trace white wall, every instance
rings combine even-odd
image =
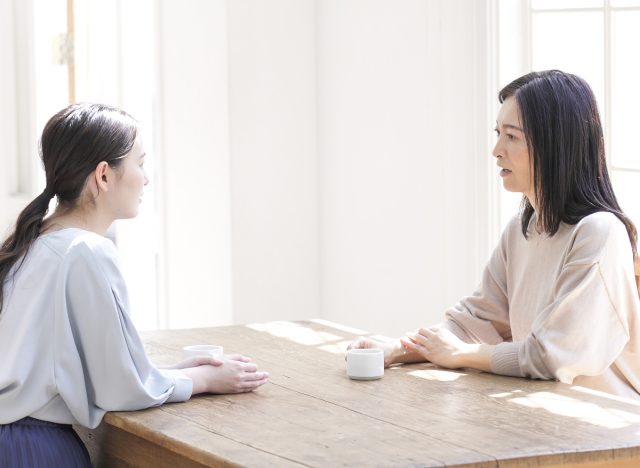
[[[494,240],[494,213],[490,210],[495,180],[488,175],[493,163],[489,152],[492,63],[488,35],[491,1],[411,0],[400,2],[377,0],[276,0],[192,1],[187,5],[166,0],[159,3],[158,24],[158,152],[162,160],[159,201],[164,221],[164,258],[160,270],[167,316],[161,325],[177,327],[320,317],[391,335],[439,320],[445,308],[473,289]]]
[[[321,209],[321,304],[324,318],[393,336],[441,320],[443,311],[462,295],[471,293],[489,253],[489,187],[488,166],[492,164],[486,138],[491,128],[487,121],[488,69],[486,31],[487,3],[464,1],[330,1],[319,2],[318,112]]]
[[[233,300],[234,323],[280,319],[300,319],[317,316],[392,335],[441,319],[444,309],[474,289],[493,242],[491,202],[494,194],[489,169],[493,165],[488,142],[491,136],[489,90],[492,62],[488,59],[490,2],[418,0],[399,2],[376,0],[270,1],[245,0],[230,2],[228,13]]]
[[[237,324],[272,319],[300,319],[319,316],[318,227],[318,166],[316,136],[316,65],[315,2],[311,0],[232,0],[228,5],[230,135],[231,141],[231,197],[233,296],[233,319]]]
[[[184,327],[227,324],[231,322],[231,276],[230,187],[228,77],[227,1],[191,0],[187,3],[163,0],[159,4],[159,74],[158,95],[160,102],[158,110],[162,117],[158,130],[158,147],[163,161],[161,185],[163,189],[160,202],[164,210],[165,254],[162,268],[168,314],[165,326]]]
[[[123,17],[113,42],[118,64],[104,70],[115,81],[144,72],[150,87],[109,86],[114,98],[155,122],[154,155],[159,164],[154,186],[160,218],[158,255],[144,246],[144,261],[158,261],[160,300],[159,326],[182,327],[320,317],[391,335],[439,320],[445,308],[473,289],[496,237],[495,180],[489,142],[494,100],[491,34],[493,0],[268,0],[191,0],[187,2],[137,0],[114,5],[123,15],[141,8],[151,12],[138,39],[130,37],[136,23]],[[155,41],[149,40],[148,21],[157,26]],[[121,242],[128,255],[135,255],[135,247]],[[143,43],[154,49],[144,55]]]

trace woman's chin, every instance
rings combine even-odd
[[[503,180],[503,187],[506,191],[516,193],[522,193],[522,191],[520,188],[513,186],[515,185],[506,180]]]
[[[139,214],[139,210],[136,206],[136,208],[132,208],[131,210],[121,214],[117,219],[121,219],[123,220],[136,218]]]

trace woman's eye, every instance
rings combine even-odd
[[[515,140],[516,138],[515,136],[511,134],[507,134],[507,138],[510,140]]]

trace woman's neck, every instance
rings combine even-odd
[[[94,232],[100,235],[104,235],[113,221],[112,219],[106,219],[94,211],[83,210],[79,208],[72,209],[64,208],[59,206],[52,215],[44,220],[42,232],[51,232],[67,228],[77,228],[89,231]]]

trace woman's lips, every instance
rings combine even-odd
[[[503,177],[505,177],[509,175],[512,171],[503,168],[500,172],[500,176]]]

